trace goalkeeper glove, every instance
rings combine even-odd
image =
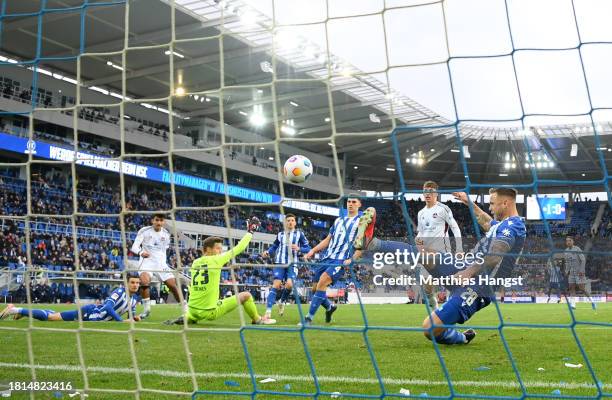
[[[249,233],[252,233],[257,231],[261,225],[261,223],[259,219],[255,216],[251,217],[252,218],[247,219],[246,223],[247,227],[246,228]]]

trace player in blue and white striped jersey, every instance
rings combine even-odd
[[[345,272],[345,266],[350,264],[354,255],[353,243],[356,237],[360,218],[359,213],[361,202],[358,196],[350,195],[347,199],[347,216],[337,218],[330,230],[328,236],[324,239],[304,256],[305,260],[313,258],[315,254],[325,250],[318,262],[319,266],[315,270],[314,279],[316,283],[313,289],[315,293],[311,301],[309,312],[304,321],[306,325],[311,324],[316,312],[321,304],[326,310],[326,323],[331,322],[331,318],[337,307],[327,299],[326,293],[327,287],[342,278]]]
[[[519,215],[516,204],[517,192],[513,187],[490,188],[490,215],[471,201],[466,192],[453,192],[455,199],[471,208],[481,228],[486,233],[470,252],[474,257],[469,261],[463,257],[435,257],[436,252],[430,252],[420,245],[414,245],[399,241],[380,240],[374,237],[374,229],[376,210],[371,206],[363,213],[355,245],[355,249],[381,253],[388,253],[406,252],[419,257],[422,264],[434,278],[452,277],[445,286],[452,293],[446,302],[432,312],[423,322],[423,333],[429,339],[444,344],[468,344],[475,338],[476,333],[472,328],[460,333],[453,325],[465,323],[476,313],[496,300],[497,279],[512,279],[518,259],[522,252],[526,238],[526,227],[524,221]]]
[[[284,264],[288,267],[275,267],[273,270],[273,284],[268,296],[265,318],[271,318],[272,307],[275,303],[278,292],[283,285],[279,303],[279,314],[282,316],[284,312],[284,307],[293,287],[293,281],[297,277],[298,269],[296,263],[300,253],[305,254],[309,252],[311,248],[305,235],[301,230],[296,229],[297,220],[295,214],[286,214],[284,221],[285,229],[277,234],[276,241],[262,254],[265,258],[272,256],[274,264]]]
[[[135,314],[135,309],[140,297],[137,294],[140,284],[140,279],[138,273],[134,272],[130,272],[127,276],[128,283],[127,290],[123,287],[116,288],[102,305],[89,304],[84,306],[79,310],[75,310],[59,312],[51,310],[19,308],[9,304],[0,314],[0,320],[7,318],[12,315],[14,319],[31,316],[37,320],[46,321],[73,321],[78,319],[80,314],[82,321],[122,321],[129,322],[129,320],[123,320],[122,315],[131,311],[134,320],[139,321],[140,317]]]
[[[562,257],[555,255],[550,258],[547,262],[547,272],[549,283],[549,287],[548,294],[547,303],[549,303],[553,289],[557,290],[557,303],[560,303],[562,296],[562,292],[565,293],[566,286],[565,283],[565,279],[562,272],[563,262],[564,261]]]

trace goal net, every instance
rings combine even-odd
[[[207,236],[222,236],[231,249],[243,235],[245,220],[255,214],[264,222],[244,256],[236,257],[222,273],[222,296],[248,291],[263,303],[272,280],[271,266],[260,257],[282,228],[281,215],[295,213],[313,246],[326,236],[335,217],[346,215],[346,196],[358,192],[363,206],[378,209],[377,237],[415,244],[424,181],[438,182],[440,201],[451,202],[453,192],[463,191],[488,212],[490,187],[517,188],[519,208],[528,219],[527,240],[512,276],[526,280],[496,291],[496,301],[460,328],[478,330],[477,346],[447,346],[424,339],[422,322],[433,310],[430,304],[404,305],[427,297],[421,284],[382,284],[374,278],[400,278],[406,272],[395,263],[385,264],[382,275],[370,257],[347,268],[346,279],[327,290],[335,302],[344,302],[332,323],[302,327],[311,297],[312,263],[295,260],[279,267],[300,269],[291,295],[297,303],[276,326],[252,325],[243,308],[222,320],[181,327],[162,326],[162,320],[179,316],[182,311],[158,279],[151,286],[160,305],[152,306],[152,317],[137,323],[0,321],[0,388],[7,396],[159,399],[182,398],[451,398],[608,398],[612,382],[608,346],[612,322],[605,288],[610,284],[609,239],[612,230],[608,165],[610,158],[609,74],[603,66],[611,60],[610,5],[602,1],[421,1],[417,0],[333,1],[226,0],[0,1],[0,111],[1,301],[23,304],[24,308],[63,311],[108,297],[115,286],[127,284],[126,275],[139,262],[130,249],[137,233],[157,213],[165,213],[172,239],[167,255],[183,301],[190,281],[189,268]],[[450,202],[467,250],[485,236],[473,207]],[[313,176],[303,185],[290,184],[282,173],[286,158],[305,151],[314,165]],[[573,255],[584,257],[587,271],[574,283],[550,274]],[[439,287],[438,301],[445,302],[446,292]]]

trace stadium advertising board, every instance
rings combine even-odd
[[[217,194],[224,195],[226,188],[223,182],[213,180],[181,173],[172,173],[165,169],[118,160],[81,151],[76,152],[71,149],[41,141],[18,137],[4,133],[0,133],[0,149],[20,153],[31,154],[37,157],[60,161],[71,162],[76,159],[76,164],[96,169],[117,173],[121,171],[127,175],[158,182],[170,184],[174,177],[174,185]],[[277,194],[271,193],[230,184],[227,188],[229,196],[259,203],[280,203],[281,197]],[[284,207],[333,216],[339,216],[339,208],[295,200],[287,200],[283,202]]]

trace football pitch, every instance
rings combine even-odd
[[[602,325],[612,323],[612,304],[599,304],[596,312],[587,304],[579,304],[574,314],[576,321],[595,324],[576,324],[574,330],[568,327],[539,327],[507,326],[499,331],[500,317],[494,304],[477,314],[470,322],[470,326],[494,328],[479,330],[474,342],[463,346],[438,346],[448,372],[446,376],[433,344],[424,338],[422,332],[388,328],[419,328],[426,313],[424,305],[364,305],[369,328],[365,331],[362,311],[359,305],[340,305],[331,325],[324,325],[322,310],[317,316],[314,326],[303,331],[296,327],[299,317],[297,306],[288,306],[284,316],[273,315],[279,324],[272,327],[250,326],[240,331],[240,317],[237,311],[214,322],[195,325],[184,333],[180,326],[166,327],[162,322],[181,313],[176,305],[155,306],[151,317],[140,323],[128,334],[130,325],[121,323],[84,323],[77,337],[77,322],[33,322],[34,329],[29,338],[26,332],[14,328],[27,328],[28,319],[1,321],[0,383],[31,380],[29,345],[36,368],[36,381],[70,382],[78,390],[83,389],[87,378],[88,399],[134,399],[137,386],[143,387],[139,399],[166,399],[189,398],[196,379],[199,390],[237,393],[215,395],[203,392],[197,399],[260,399],[313,398],[345,398],[350,394],[374,398],[399,398],[400,389],[408,389],[413,396],[451,396],[448,379],[452,382],[454,395],[466,398],[475,395],[523,396],[517,372],[529,396],[544,395],[554,399],[563,396],[599,396],[598,385],[603,393],[612,396],[612,328]],[[572,324],[567,304],[504,304],[499,306],[504,324]],[[35,399],[68,398],[68,393],[36,392]],[[512,366],[503,342],[504,337],[515,361],[516,372]],[[255,388],[249,372],[249,366],[256,375],[257,396],[250,396]],[[31,398],[27,392],[12,392],[11,398]],[[588,364],[576,343],[578,338],[588,358]],[[45,307],[60,310],[71,309],[63,305]],[[588,367],[589,362],[599,382],[595,382]],[[126,393],[103,392],[112,388]],[[310,364],[305,352],[305,345],[312,360]],[[245,357],[245,347],[248,351],[250,364]],[[317,372],[315,382],[311,367]],[[259,383],[267,377],[270,382]]]

